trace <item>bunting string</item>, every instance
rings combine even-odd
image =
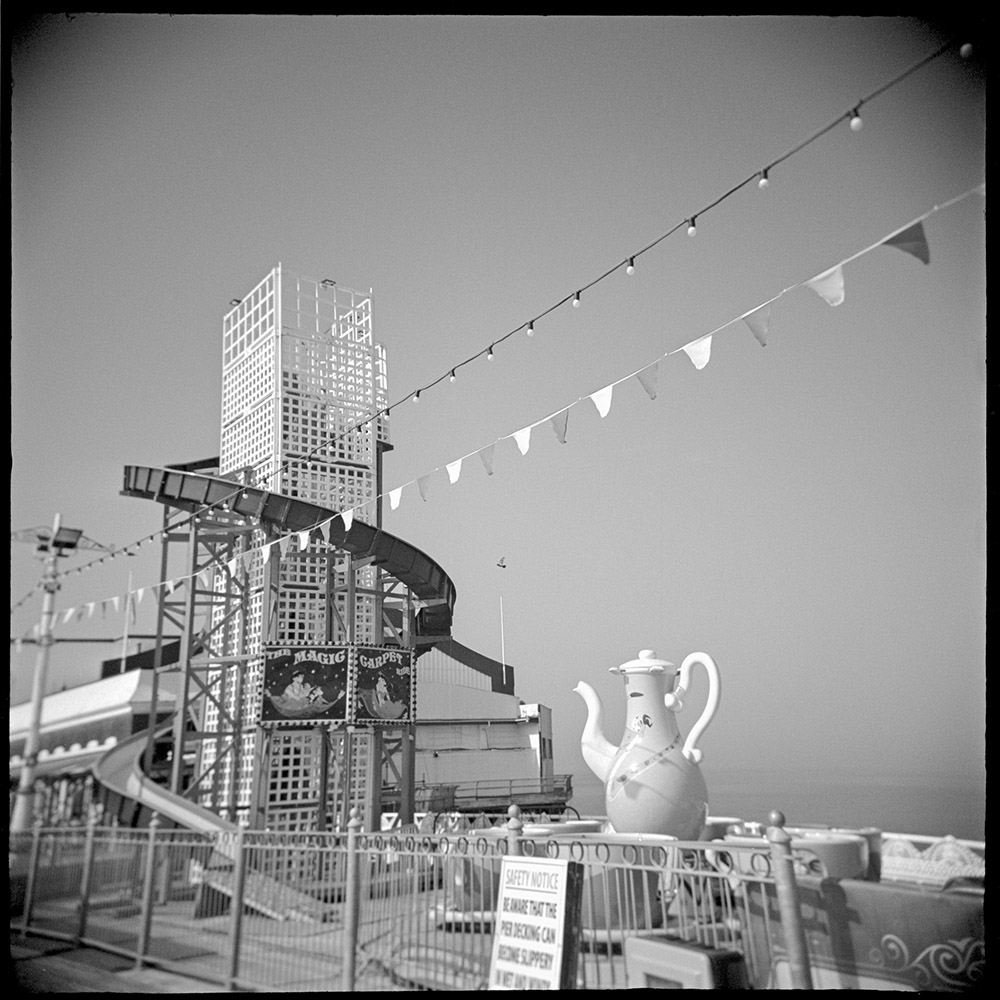
[[[635,259],[650,251],[685,226],[693,234],[695,221],[730,198],[752,181],[759,179],[762,186],[768,181],[769,173],[846,120],[855,128],[860,108],[956,46],[960,39],[953,38],[853,104],[844,112],[781,155],[669,229],[650,243],[619,261],[596,277],[578,285],[575,292],[567,295],[464,360],[450,366],[444,373],[425,385],[409,392],[394,403],[364,417],[351,427],[331,436],[296,462],[311,461],[337,441],[357,432],[408,400],[418,398],[424,392],[455,376],[456,371],[486,355],[490,358],[495,347],[526,329],[533,330],[534,323],[570,302],[579,305],[581,295],[624,267],[632,269]],[[919,220],[899,229],[884,240],[859,252],[828,271],[784,290],[772,299],[670,353],[685,352],[699,370],[709,362],[712,336],[734,323],[744,321],[761,344],[765,346],[771,304],[786,293],[804,284],[808,285],[833,304],[843,301],[842,266],[886,242],[919,256],[905,244],[912,241],[905,234],[930,214],[966,196],[961,197],[934,208]],[[83,572],[121,555],[131,555],[143,545],[162,536],[163,528],[83,565],[61,572],[60,577]],[[655,400],[656,390],[656,362],[625,378],[636,377],[646,392]],[[216,507],[224,506],[240,493],[238,486],[228,497],[209,505],[171,526],[172,531]],[[591,396],[603,419],[610,404],[610,390],[616,382]],[[530,440],[530,429],[510,435],[526,453]],[[12,614],[42,589],[40,582],[11,607]],[[292,464],[290,459],[264,475],[264,481],[273,480]],[[493,474],[491,444],[489,454],[482,450],[478,453],[489,476]],[[403,486],[389,493],[392,510],[397,508]],[[565,440],[567,413],[559,428],[553,423],[560,440]],[[421,494],[426,500],[427,484],[417,480]],[[965,58],[972,49],[963,44],[960,54]]]
[[[761,345],[765,347],[771,319],[771,306],[785,295],[799,288],[808,287],[833,306],[841,304],[845,297],[844,266],[882,246],[896,247],[927,265],[931,259],[923,224],[930,216],[975,194],[985,195],[985,183],[933,207],[922,215],[811,278],[794,283],[771,298],[695,339],[666,353],[652,362],[560,408],[548,415],[376,497],[376,501],[388,498],[392,511],[399,507],[404,489],[415,485],[422,500],[427,501],[433,474],[446,471],[450,485],[457,484],[466,459],[478,455],[487,474],[493,476],[493,458],[496,445],[505,440],[513,440],[522,456],[529,452],[532,429],[549,422],[559,443],[566,444],[569,410],[588,399],[602,420],[609,414],[615,387],[635,377],[650,398],[656,399],[658,367],[665,358],[684,352],[699,371],[709,363],[713,337],[742,320]],[[349,531],[356,511],[374,501],[367,501],[362,505],[337,513],[306,529],[293,532],[232,557],[226,569],[234,575],[242,563],[247,570],[258,552],[266,564],[276,545],[280,558],[285,558],[293,537],[300,552],[312,543],[316,530],[328,546],[330,525],[339,516]],[[134,623],[135,609],[146,590],[155,591],[162,586],[169,595],[187,581],[199,576],[206,587],[205,569],[133,591],[130,582],[128,593],[56,612],[64,624],[92,616],[98,603],[103,617],[109,604],[117,612],[122,602]]]

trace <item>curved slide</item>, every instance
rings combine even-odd
[[[288,534],[313,529],[330,520],[328,543],[360,559],[369,558],[386,573],[406,585],[424,606],[417,619],[417,634],[438,639],[450,635],[456,593],[454,585],[442,567],[413,545],[377,527],[354,519],[348,529],[339,513],[307,501],[240,484],[224,477],[196,472],[187,467],[156,468],[125,466],[122,495],[147,499],[194,512],[204,507],[225,504],[234,513],[255,520],[279,534]]]
[[[101,784],[125,798],[132,799],[186,828],[201,832],[236,832],[237,826],[208,809],[171,792],[149,778],[142,772],[141,763],[146,747],[148,733],[144,731],[125,739],[108,751],[92,766],[93,773]],[[170,727],[166,725],[156,735],[161,735],[169,731]]]

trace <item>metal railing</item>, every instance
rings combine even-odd
[[[477,989],[487,985],[501,863],[506,855],[544,856],[578,861],[584,870],[578,989],[616,989],[628,986],[624,947],[629,938],[643,934],[736,953],[742,956],[751,986],[772,986],[776,948],[808,984],[808,960],[797,954],[794,867],[783,860],[787,844],[742,852],[738,862],[716,842],[681,842],[657,836],[627,837],[557,826],[523,824],[516,806],[505,825],[459,833],[364,832],[355,815],[346,834],[281,834],[244,830],[232,835],[160,829],[156,819],[145,831],[101,827],[44,829],[11,836],[11,932],[39,934],[103,949],[136,961],[236,989],[265,991]]]

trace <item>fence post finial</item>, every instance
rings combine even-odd
[[[809,990],[813,989],[806,938],[802,921],[798,890],[793,866],[794,862],[791,849],[791,835],[784,829],[785,815],[776,809],[770,813],[768,819],[767,838],[770,843],[779,911],[785,934],[785,939],[792,980],[792,988]]]

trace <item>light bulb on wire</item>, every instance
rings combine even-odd
[[[456,379],[456,373],[455,369],[452,369],[450,373],[449,380],[450,382],[454,382]]]
[[[533,321],[529,321],[526,333],[528,337],[532,337],[534,334],[534,330]]]
[[[487,355],[487,359],[490,361],[494,360],[493,345],[491,344],[488,350]]]
[[[579,308],[580,302],[581,292],[577,291],[574,296],[572,303],[573,307]]]
[[[630,276],[634,274],[635,268],[634,262],[634,258],[630,257],[628,260],[628,263],[626,267],[626,274]]]
[[[696,222],[696,217],[691,217],[688,228],[687,233],[690,237],[694,237],[697,233]]]
[[[850,120],[850,126],[851,130],[857,132],[861,130],[863,126],[863,121],[859,113],[859,109],[855,108],[852,113],[852,116]]]
[[[759,189],[764,190],[768,188],[769,184],[768,171],[766,169],[761,172],[760,178],[758,184]]]
[[[420,399],[420,390],[417,390],[414,394],[412,398],[414,403],[419,403]]]

